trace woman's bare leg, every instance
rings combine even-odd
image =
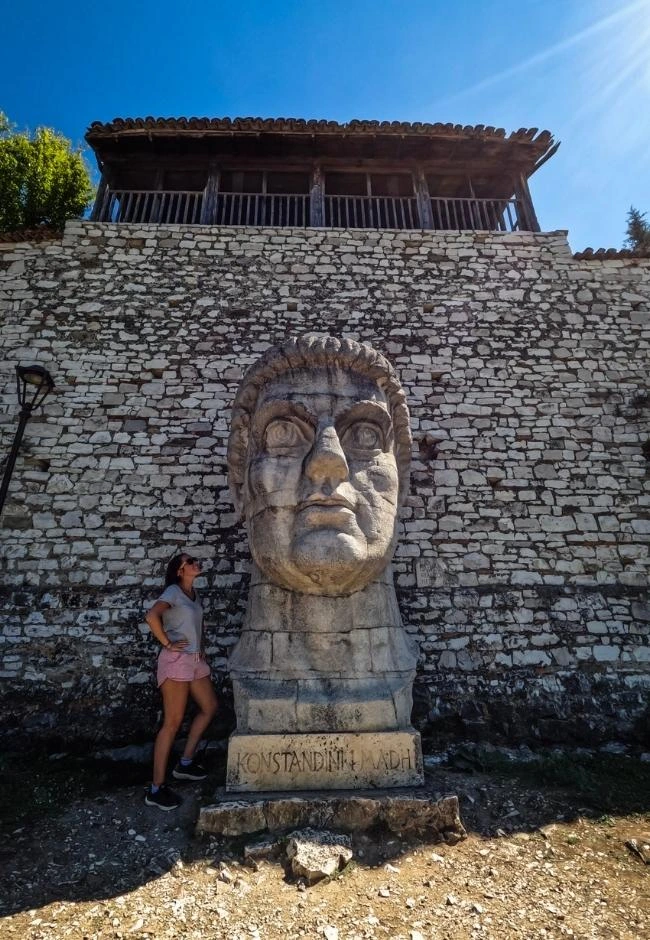
[[[167,678],[160,687],[163,700],[163,724],[159,731],[154,744],[153,769],[153,785],[158,786],[164,784],[170,752],[184,716],[191,684],[186,681],[178,681]]]
[[[190,694],[199,707],[199,711],[192,722],[183,754],[183,758],[191,759],[201,738],[217,711],[218,704],[215,692],[210,677],[206,676],[199,679],[193,680],[189,685]]]

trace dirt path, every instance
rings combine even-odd
[[[515,780],[483,774],[437,770],[427,778],[432,791],[458,793],[469,838],[455,846],[403,843],[389,836],[356,840],[356,859],[340,877],[308,889],[288,879],[280,863],[262,862],[256,871],[241,864],[243,842],[193,835],[198,804],[208,802],[216,780],[184,788],[185,802],[178,815],[144,807],[142,786],[103,786],[96,795],[73,799],[67,807],[5,830],[0,857],[0,937],[41,938],[226,938],[230,940],[276,940],[295,937],[358,940],[369,938],[459,940],[466,938],[650,938],[650,868],[627,846],[629,840],[650,841],[650,815],[646,812],[603,816],[568,792],[535,788]]]

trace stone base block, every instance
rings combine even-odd
[[[411,729],[396,732],[284,734],[251,735],[234,733],[229,740],[226,785],[228,791],[250,791],[323,790],[383,787],[417,786],[424,783],[420,734]]]
[[[238,731],[243,734],[306,734],[321,733],[325,727],[332,733],[364,733],[403,729],[408,726],[412,710],[412,691],[414,672],[378,676],[338,677],[329,676],[325,678],[306,675],[301,678],[287,676],[280,679],[236,675],[230,666]]]
[[[256,833],[279,833],[307,827],[354,834],[381,827],[400,837],[423,837],[442,840],[453,845],[465,837],[466,833],[460,818],[458,798],[452,795],[437,799],[426,793],[361,791],[345,794],[320,793],[273,795],[245,794],[233,800],[222,790],[216,794],[217,803],[201,808],[197,824],[197,831],[232,837]]]

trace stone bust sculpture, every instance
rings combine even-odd
[[[394,590],[390,561],[396,544],[399,508],[408,488],[411,437],[405,395],[390,363],[376,350],[347,339],[306,334],[267,351],[245,375],[234,403],[228,458],[231,490],[246,524],[253,563],[248,607],[242,635],[229,660],[239,733],[368,731],[404,729],[409,726],[416,653],[402,626]]]

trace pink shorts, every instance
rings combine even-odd
[[[177,652],[164,649],[159,653],[157,669],[157,683],[160,687],[166,679],[190,682],[210,675],[210,669],[206,661],[194,653]]]

